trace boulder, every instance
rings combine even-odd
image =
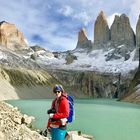
[[[69,131],[68,133],[68,137],[67,135],[66,140],[95,140],[95,138],[93,136],[84,134],[80,131]]]

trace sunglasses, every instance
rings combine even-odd
[[[62,92],[60,91],[54,91],[55,94],[58,93]]]

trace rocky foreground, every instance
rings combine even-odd
[[[33,130],[32,129],[31,124],[34,119],[34,117],[30,116],[30,117],[24,114],[24,115],[20,113],[20,112],[17,108],[10,105],[2,101],[0,103],[0,140],[49,140],[49,138],[43,136],[38,133],[37,131]],[[93,138],[87,135],[84,135],[78,136],[78,133],[74,132],[70,132],[71,138],[70,137],[66,140],[86,140],[93,139]]]
[[[38,132],[34,131],[33,132],[30,128],[31,123],[34,118],[32,117],[27,117],[27,115],[23,115],[19,112],[17,108],[15,108],[10,105],[3,102],[0,102],[0,140],[48,140],[48,138],[41,136]]]

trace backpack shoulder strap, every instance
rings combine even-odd
[[[73,105],[74,105],[74,101],[72,97],[71,97],[69,94],[67,98],[72,104]]]

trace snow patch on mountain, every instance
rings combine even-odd
[[[59,69],[68,70],[87,71],[91,71],[103,73],[120,73],[124,75],[129,73],[132,72],[138,68],[139,63],[138,59],[134,59],[135,55],[138,50],[134,49],[133,51],[129,51],[125,46],[121,45],[116,48],[101,49],[89,51],[87,51],[84,49],[76,49],[72,51],[63,52],[59,53],[60,52],[53,53],[49,51],[45,50],[39,50],[35,51],[31,49],[19,51],[20,52],[15,52],[8,50],[7,50],[2,47],[0,47],[0,64],[4,64],[4,65],[20,67],[20,66],[24,67],[25,66],[32,68],[37,66],[36,63],[40,65],[42,67],[47,67],[47,69]],[[68,55],[74,56],[75,59],[72,60],[71,63],[67,63],[66,59]],[[35,55],[34,60],[30,58],[32,57],[30,56],[34,54]]]
[[[67,65],[65,60],[67,53],[64,53],[60,54],[58,58],[53,57],[45,57],[41,55],[39,55],[38,62],[41,63],[45,64],[48,68],[53,69],[62,69],[69,70],[92,71],[104,73],[117,73],[126,74],[138,68],[139,62],[138,60],[134,61],[134,57],[136,49],[129,53],[130,56],[128,60],[125,59],[125,57],[120,56],[116,59],[107,61],[107,56],[111,51],[112,53],[113,49],[110,49],[106,51],[102,49],[96,50],[90,51],[92,52],[88,52],[78,49],[80,50],[72,51],[71,54],[77,57],[77,60],[74,60],[72,64]],[[121,48],[121,46],[117,47],[120,48]]]
[[[7,57],[4,53],[0,52],[0,60],[3,59],[7,59]]]

